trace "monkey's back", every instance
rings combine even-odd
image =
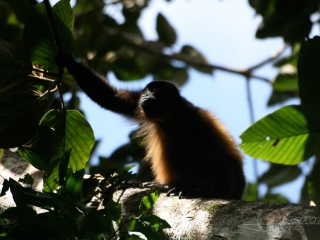
[[[242,165],[242,156],[227,129],[212,114],[205,110],[190,105],[174,113],[170,119],[166,119],[163,123],[152,123],[144,127],[149,128],[146,140],[147,146],[147,159],[150,159],[155,177],[157,182],[174,186],[189,188],[205,188],[208,196],[219,198],[241,199],[245,186],[245,182]]]

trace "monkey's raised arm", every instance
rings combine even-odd
[[[136,111],[140,97],[141,91],[131,91],[119,90],[109,85],[107,81],[84,66],[74,60],[71,56],[64,57],[64,64],[67,69],[77,82],[81,89],[94,101],[104,108],[127,116],[132,118],[136,118]]]

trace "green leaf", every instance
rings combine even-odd
[[[200,64],[209,64],[208,60],[207,60],[203,54],[193,47],[189,45],[184,45],[181,50],[179,55],[182,55],[183,58],[188,58],[186,59]],[[213,70],[213,68],[208,66],[200,66],[195,64],[191,64],[192,67],[197,70],[204,73],[211,74],[212,74]]]
[[[312,171],[309,177],[308,178],[308,189],[309,199],[316,203],[317,207],[318,206],[320,205],[320,163],[319,156],[317,156],[315,163],[314,163]]]
[[[270,189],[277,186],[290,182],[298,178],[302,173],[301,169],[297,166],[289,166],[277,164],[271,164],[269,169],[259,178],[259,182],[267,184],[268,188]]]
[[[27,18],[30,11],[34,5],[35,5],[36,1],[24,0],[10,0],[8,2],[12,8],[15,14],[21,23],[24,23],[26,19]]]
[[[0,39],[0,95],[18,84],[25,80],[28,75],[32,69],[32,64],[27,54],[24,53],[19,47]]]
[[[66,234],[64,237],[68,238],[70,236],[75,236],[79,235],[79,229],[77,224],[78,222],[78,220],[74,215],[67,211],[63,211],[62,214],[62,215],[64,222],[64,226],[61,228],[65,228],[65,226],[68,226],[68,229],[64,229],[64,230]]]
[[[143,214],[147,213],[153,206],[154,204],[158,199],[160,195],[160,191],[157,189],[155,192],[151,193],[146,196],[144,196],[141,200],[140,206],[139,207],[139,211]]]
[[[37,215],[36,211],[31,208],[32,207],[26,206],[22,206],[20,207],[12,207],[7,209],[0,214],[0,218],[13,219],[16,221],[28,219]]]
[[[256,10],[256,14],[257,13],[263,16],[265,14],[273,10],[274,6],[273,6],[275,1],[265,0],[249,0],[249,2],[250,6]]]
[[[131,219],[129,223],[128,230],[129,230],[128,235],[126,234],[123,235],[127,238],[125,239],[139,239],[138,237],[143,235],[148,239],[162,239],[161,234],[157,232],[152,230],[149,226],[145,226],[142,222],[137,219]]]
[[[320,61],[320,37],[316,36],[314,38],[302,43],[298,65],[299,84],[300,96],[302,104],[307,105],[311,105],[311,106],[320,104],[320,99],[319,95],[320,89],[320,67],[319,69]]]
[[[0,148],[12,148],[17,147],[25,143],[31,139],[35,134],[38,127],[39,121],[44,113],[46,103],[43,96],[41,91],[31,83],[27,83],[13,88],[1,95],[0,100]],[[28,81],[33,80],[29,76]]]
[[[83,181],[83,177],[85,172],[85,169],[81,169],[81,170],[75,172],[71,174],[72,175],[68,177],[66,184],[66,190],[69,195],[68,199],[72,201],[79,201],[80,199],[80,192],[82,188]]]
[[[159,37],[159,40],[163,42],[167,45],[172,45],[176,42],[177,36],[177,35],[174,29],[167,20],[160,12],[157,17],[156,25],[156,29]]]
[[[56,49],[53,48],[54,44],[54,39],[53,34],[50,27],[50,23],[47,18],[44,4],[43,2],[36,5],[30,12],[26,21],[25,26],[23,33],[23,43],[25,48],[30,56],[33,63],[39,65],[43,66],[44,69],[52,69],[55,65],[54,61],[55,57],[55,53]]]
[[[189,77],[188,72],[186,68],[175,67],[168,63],[159,63],[156,68],[154,73],[155,73],[157,79],[163,79],[175,82],[178,86],[181,86],[186,83]]]
[[[268,107],[277,105],[278,104],[282,104],[286,101],[290,99],[297,98],[298,98],[298,91],[296,92],[282,92],[272,91],[271,96],[269,98],[267,105]]]
[[[63,77],[62,82],[68,85],[68,86],[72,86],[76,85],[76,82],[72,75],[70,74],[66,68],[64,68]]]
[[[122,233],[122,237],[123,237],[127,240],[144,240],[147,238],[143,237],[145,238],[141,238],[143,234],[135,232],[130,232],[125,233]],[[138,234],[141,236],[136,235]]]
[[[243,195],[242,200],[248,202],[252,201],[256,201],[258,200],[257,198],[258,194],[257,191],[258,187],[257,189],[257,184],[255,183],[248,183],[247,186],[244,196]]]
[[[104,233],[110,235],[115,232],[114,231],[112,221],[108,218],[106,209],[100,209],[101,210],[97,211],[94,209],[88,213],[81,226],[81,231],[86,233],[87,237],[89,234],[100,233]],[[98,239],[96,238],[91,238],[94,239]]]
[[[185,68],[174,67],[172,73],[172,75],[167,79],[165,80],[169,80],[175,83],[179,86],[180,86],[184,85],[187,81],[189,77],[187,69]]]
[[[293,47],[291,55],[280,58],[276,60],[273,64],[274,67],[276,67],[280,68],[288,64],[289,65],[290,65],[297,69],[298,65],[299,54],[300,52],[301,46],[300,42],[298,45],[298,43],[293,46]]]
[[[129,165],[124,167],[124,170],[128,172],[136,166],[134,163],[133,165]]]
[[[76,1],[76,5],[74,7],[74,12],[77,14],[82,14],[84,12],[95,10],[99,8],[103,8],[104,7],[103,3],[94,1],[85,1],[81,0],[83,1]]]
[[[126,50],[126,49],[119,52],[117,54],[116,59],[114,62],[110,62],[110,63],[113,67],[113,69],[114,73],[119,80],[135,80],[144,78],[147,74],[145,66],[146,63],[140,57],[132,56],[134,54],[130,51],[132,50]]]
[[[109,200],[111,201],[108,201],[106,209],[107,209],[107,216],[109,219],[114,221],[118,223],[116,224],[120,224],[121,220],[121,204],[113,201],[114,200]]]
[[[260,24],[258,29],[256,33],[256,38],[261,38],[274,37],[281,36],[283,28],[285,24],[287,19],[284,14],[277,12],[272,12],[268,14],[263,18],[263,22]]]
[[[171,228],[171,227],[168,223],[168,222],[163,219],[162,219],[159,217],[154,215],[150,215],[146,217],[144,217],[141,219],[143,222],[147,222],[147,223],[150,227],[158,229]]]
[[[59,201],[57,201],[57,199],[50,195],[46,193],[37,192],[31,188],[27,187],[22,187],[19,183],[14,180],[10,178],[9,181],[5,180],[5,185],[9,186],[11,192],[14,200],[17,207],[26,207],[28,204],[40,207],[46,209],[50,209],[58,203],[59,205]]]
[[[51,69],[55,67],[55,59],[57,55],[57,48],[51,27],[51,24],[48,19],[45,7],[43,2],[34,7],[30,13],[27,19],[23,33],[23,42],[24,46],[28,53],[31,59],[34,64],[41,65],[45,69]],[[53,9],[53,15],[58,33],[60,37],[63,52],[71,54],[73,53],[74,43],[72,32],[70,30],[61,20],[57,15]],[[70,24],[68,10],[64,9],[64,4],[66,3],[61,3],[62,6],[58,5],[57,10],[62,11],[62,9],[66,10],[66,16],[63,12],[59,12],[59,15],[63,16],[69,26]]]
[[[295,165],[309,158],[319,151],[320,147],[320,124],[319,117],[313,109],[308,109],[302,106],[288,106],[280,109],[256,122],[243,133],[240,137],[243,140],[240,146],[246,154],[248,154],[253,157],[267,160],[271,162],[288,165]]]
[[[56,132],[52,129],[46,126],[39,126],[35,135],[31,140],[19,147],[19,154],[25,158],[31,164],[38,169],[43,170],[49,170],[50,164],[52,159],[58,155],[60,150],[61,144],[60,140]]]
[[[67,238],[68,235],[67,234],[71,228],[72,225],[67,225],[65,219],[60,216],[56,215],[58,214],[54,212],[48,212],[43,214],[47,220],[48,222],[47,226],[51,226],[55,229],[54,234],[57,238],[62,239]],[[69,227],[66,227],[67,226]]]
[[[142,239],[163,239],[163,236],[159,233],[148,228],[145,228],[141,230],[136,232],[130,232],[130,233],[133,238],[130,238],[135,240]],[[145,238],[138,238],[139,236],[143,237]],[[127,237],[126,239],[128,239]]]
[[[19,178],[18,182],[20,182],[31,185],[35,182],[34,181],[30,174],[28,172],[23,178]]]
[[[273,84],[273,89],[276,91],[280,92],[293,91],[297,91],[299,90],[298,85],[298,78],[297,74],[290,74],[280,73],[276,78]]]
[[[72,149],[70,156],[69,165],[72,168],[73,172],[80,170],[84,168],[89,158],[91,149],[94,145],[94,136],[92,128],[81,113],[75,110],[68,110],[65,114],[58,112],[60,111],[52,110],[41,120],[41,124],[55,129],[62,140],[61,140],[64,145],[64,149],[68,150]]]
[[[61,184],[59,181],[59,164],[57,164],[57,165],[48,171],[46,173],[44,181],[44,185],[43,192],[47,192],[49,193],[63,185],[59,185]]]
[[[285,196],[281,194],[268,193],[264,196],[263,201],[265,202],[282,203],[290,203],[290,202]]]
[[[138,221],[136,218],[134,218],[129,221],[128,230],[130,231],[134,230],[139,222]]]
[[[73,11],[70,4],[70,0],[60,0],[58,3],[53,6],[53,10],[62,21],[70,30],[71,31],[73,31],[74,20],[74,16]],[[65,36],[60,36],[63,37]]]
[[[71,149],[67,151],[63,154],[63,156],[58,159],[59,165],[59,185],[61,186],[65,186],[66,182],[65,178],[66,178],[67,171],[69,163],[71,151]]]
[[[307,13],[300,12],[302,13],[296,14],[286,21],[286,22],[282,31],[282,36],[285,42],[295,42],[299,41],[300,42],[304,40],[309,34],[312,27],[312,23],[310,19],[310,15]]]

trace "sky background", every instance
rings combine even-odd
[[[249,5],[248,0],[226,0],[222,1],[214,0],[175,0],[168,2],[161,0],[153,0],[143,12],[139,20],[139,24],[144,35],[147,40],[157,40],[157,36],[155,24],[157,15],[160,11],[175,29],[178,36],[177,42],[174,46],[174,50],[179,51],[183,45],[188,44],[202,52],[210,63],[236,69],[247,68],[266,59],[277,51],[283,46],[282,38],[274,38],[266,40],[255,39],[255,33],[261,19]],[[194,104],[212,112],[225,124],[235,139],[237,143],[241,142],[240,135],[251,125],[247,97],[245,77],[216,70],[213,75],[202,74],[194,70],[189,70],[189,82],[181,88],[181,94]],[[138,127],[120,116],[102,109],[88,98],[85,94],[81,94],[81,107],[84,111],[88,120],[94,131],[96,139],[102,140],[93,158],[94,162],[98,162],[98,156],[108,157],[117,147],[129,141],[129,133]],[[270,85],[262,81],[253,79],[251,83],[252,95],[255,121],[281,107],[279,106],[268,108],[267,102],[271,94],[272,89]],[[292,202],[298,202],[304,178],[300,178],[290,183],[274,189],[273,193],[282,193]],[[244,166],[245,174],[248,182],[255,182],[253,161],[257,161],[259,175],[266,171],[269,165],[261,160],[253,160],[245,155]],[[121,82],[116,80],[113,74],[109,74],[108,78],[111,84],[119,88],[134,89],[143,87],[153,79],[148,76],[145,80],[134,82]],[[258,70],[254,74],[273,79],[278,71],[269,65]],[[107,6],[106,11],[120,23],[124,21],[119,6]],[[299,104],[299,99],[286,102],[286,105],[293,104]],[[265,193],[267,187],[263,186],[260,189],[261,194]],[[302,171],[306,173],[309,169],[305,163]]]

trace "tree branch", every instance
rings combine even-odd
[[[168,59],[182,61],[192,66],[202,67],[214,70],[214,69],[227,72],[241,75],[247,78],[252,78],[260,80],[269,83],[272,81],[265,77],[253,74],[253,71],[265,65],[266,64],[275,60],[283,53],[286,48],[286,46],[281,47],[280,49],[266,59],[250,67],[241,69],[237,69],[221,66],[216,64],[212,64],[204,62],[195,61],[183,56],[180,54],[167,54],[157,49],[150,48],[147,43],[142,38],[130,33],[108,26],[103,29],[108,34],[112,36],[120,36],[126,39],[127,46],[134,48],[137,50],[143,51],[152,55],[162,58],[166,58]]]
[[[273,61],[279,57],[284,51],[285,50],[285,46],[284,46],[275,53],[266,59],[255,65],[251,67],[242,69],[237,69],[229,68],[221,66],[215,64],[211,64],[200,62],[194,61],[184,57],[177,55],[173,55],[167,54],[160,52],[158,52],[148,47],[143,43],[136,43],[132,41],[129,41],[128,44],[133,47],[138,49],[160,57],[177,60],[182,61],[190,65],[193,65],[199,67],[203,67],[215,69],[231,73],[238,74],[242,75],[248,78],[253,78],[270,83],[270,80],[264,77],[252,74],[253,71],[263,66],[268,63]]]

